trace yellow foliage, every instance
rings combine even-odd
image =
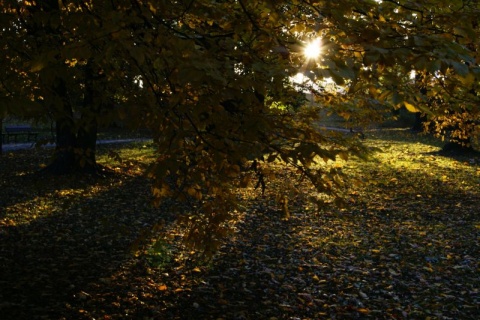
[[[404,104],[404,105],[409,112],[415,113],[420,111],[419,109],[414,106],[414,105],[410,103],[405,101]]]

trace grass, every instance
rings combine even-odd
[[[31,319],[32,315],[46,319],[425,319],[476,319],[479,312],[479,256],[480,222],[478,208],[480,201],[480,159],[477,155],[445,157],[438,154],[442,142],[404,130],[367,131],[365,143],[376,150],[372,161],[353,160],[339,163],[348,177],[344,190],[348,208],[337,208],[328,204],[317,208],[306,201],[313,191],[308,185],[297,185],[301,192],[290,200],[291,220],[281,220],[281,211],[275,200],[275,192],[290,176],[290,172],[280,172],[278,181],[270,181],[265,198],[252,188],[238,190],[245,211],[240,213],[234,236],[228,239],[210,264],[198,264],[180,243],[183,231],[175,224],[174,207],[152,208],[149,185],[142,173],[154,156],[152,146],[141,143],[99,146],[99,162],[114,169],[118,174],[104,179],[76,176],[44,178],[33,172],[48,159],[48,150],[32,150],[7,153],[0,158],[0,263],[2,270],[0,277],[0,309],[3,319]]]

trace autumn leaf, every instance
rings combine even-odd
[[[414,105],[410,103],[405,101],[404,104],[404,105],[408,111],[415,113],[415,112],[419,112],[419,111]]]

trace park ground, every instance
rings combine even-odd
[[[51,150],[35,149],[6,152],[0,159],[0,314],[2,319],[352,319],[477,319],[480,312],[480,247],[480,158],[476,153],[464,156],[441,155],[438,141],[403,130],[385,130],[366,133],[366,144],[375,149],[370,161],[352,160],[335,164],[348,174],[344,188],[346,207],[335,207],[327,201],[321,207],[308,201],[314,195],[313,188],[299,181],[289,171],[279,168],[277,178],[269,181],[265,195],[251,187],[237,191],[242,203],[233,234],[210,261],[200,260],[181,244],[183,229],[174,223],[176,204],[165,204],[157,208],[152,207],[148,181],[142,173],[153,158],[151,145],[145,142],[99,146],[99,162],[111,168],[115,173],[102,178],[83,176],[44,177],[37,170],[46,164]],[[296,190],[290,197],[291,218],[284,221],[275,196],[285,181],[292,181]]]

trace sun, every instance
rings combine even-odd
[[[307,44],[304,49],[304,55],[307,59],[312,60],[316,59],[320,56],[321,52],[321,40],[320,38],[316,38]]]

